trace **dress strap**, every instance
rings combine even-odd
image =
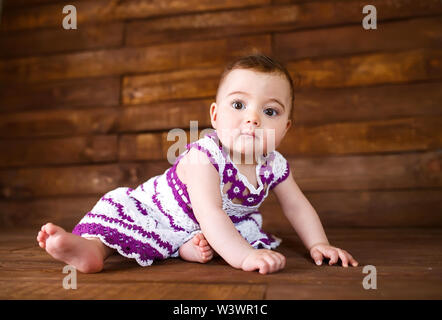
[[[225,159],[225,155],[222,149],[222,146],[217,136],[215,131],[214,131],[207,134],[202,138],[192,143],[190,143],[185,147],[189,150],[192,148],[196,148],[204,152],[207,156],[212,164],[220,174],[224,171],[226,161]]]
[[[275,150],[274,150],[273,154],[274,154],[273,160],[271,165],[273,174],[273,180],[269,188],[272,189],[287,178],[289,176],[290,170],[289,162],[286,159],[282,154]]]

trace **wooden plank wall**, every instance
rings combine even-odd
[[[279,150],[289,159],[296,180],[319,214],[325,227],[442,227],[442,3],[438,0],[415,1],[403,0],[380,1],[218,0],[91,1],[9,0],[4,2],[0,39],[0,220],[2,226],[38,226],[47,221],[53,221],[69,229],[91,208],[101,195],[119,186],[135,187],[152,176],[160,174],[171,165],[166,160],[167,148],[173,143],[166,140],[168,131],[174,127],[189,130],[190,120],[198,120],[199,129],[210,127],[209,106],[214,97],[219,76],[225,63],[234,57],[252,52],[260,52],[274,56],[286,64],[296,82],[295,123]],[[289,228],[272,193],[263,207],[264,223],[269,231]],[[62,25],[62,7],[72,3],[77,9],[78,30],[63,30]],[[378,30],[364,30],[362,9],[368,3],[377,8]]]

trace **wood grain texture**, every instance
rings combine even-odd
[[[386,190],[393,189],[430,188],[438,188],[442,187],[441,165],[442,157],[440,151],[420,153],[409,153],[386,155],[355,156],[337,157],[288,158],[295,180],[303,192],[314,191]],[[0,170],[0,197],[10,199],[54,196],[102,194],[121,186],[134,188],[151,177],[161,174],[175,162],[173,156],[169,162],[163,160],[132,163],[93,165],[12,169]]]
[[[39,228],[45,223],[52,222],[71,232],[74,227],[86,213],[90,211],[103,194],[98,194],[90,196],[58,197],[37,198],[22,200],[24,199],[6,200],[4,199],[0,200],[0,222],[2,226],[13,228],[20,225],[24,227]]]
[[[100,0],[92,2],[82,0],[70,2],[77,8],[77,24],[100,23],[119,20],[157,17],[159,16],[216,10],[226,10],[269,5],[271,0],[256,0],[238,1],[226,0],[214,2],[209,0],[199,1],[195,0],[189,1],[151,1],[147,3],[139,0],[131,0],[121,3],[108,0]],[[358,1],[338,1],[302,2],[293,7],[299,12],[297,20],[289,20],[290,22],[300,24],[305,27],[312,26],[360,22],[363,4]],[[17,9],[12,7],[5,12],[2,30],[17,30],[30,28],[53,27],[60,25],[62,17],[61,10],[64,5],[48,3],[43,5]],[[414,3],[404,0],[384,1],[378,0],[370,2],[382,13],[382,19],[401,18],[413,16],[432,15],[442,12],[442,6],[439,1],[435,0]]]
[[[391,7],[392,3],[384,2],[377,3],[379,12],[378,20],[383,33],[366,31],[360,25],[363,16],[361,3],[354,1],[345,1],[345,8],[342,2],[334,1],[317,1],[297,4],[279,5],[246,9],[191,14],[182,16],[162,17],[132,22],[128,24],[126,31],[126,44],[130,46],[138,46],[187,40],[217,39],[222,37],[275,32],[274,53],[278,58],[295,58],[320,55],[330,55],[342,53],[365,51],[367,47],[371,49],[405,49],[431,45],[440,46],[440,40],[437,35],[440,28],[440,17],[420,19],[413,21],[383,21],[393,19],[414,16],[408,11],[413,4],[397,1],[395,10]],[[431,14],[442,13],[442,8],[437,8],[437,3],[433,2],[435,11],[426,13]],[[333,26],[351,23],[359,25],[340,27]],[[428,28],[434,29],[434,32],[427,32]],[[406,38],[401,37],[404,33],[408,34]],[[302,31],[310,28],[316,28],[312,30]],[[315,29],[324,26],[328,28]],[[336,46],[336,42],[343,45]],[[430,2],[425,3],[431,7]],[[293,41],[288,40],[292,37]]]
[[[129,23],[126,32],[126,44],[130,46],[137,46],[160,43],[181,41],[184,39],[192,40],[224,38],[227,35],[233,35],[256,34],[267,32],[278,31],[290,28],[297,24],[300,17],[301,9],[297,6],[291,5],[289,6],[270,6],[247,9],[211,12],[151,19],[146,21],[136,21]]]
[[[244,7],[269,3],[271,0],[248,0],[242,1],[224,0],[215,2],[210,0],[192,0],[188,1],[156,0],[147,2],[139,0],[130,0],[123,2],[108,0],[103,0],[89,1],[82,0],[78,1],[72,1],[68,4],[75,5],[77,12],[77,24],[99,23],[120,20],[142,18],[171,14],[182,14],[189,12]],[[51,3],[38,6],[22,7],[17,9],[11,8],[4,17],[1,30],[15,30],[31,28],[52,27],[61,25],[62,17],[62,9],[65,4],[54,4]]]
[[[19,7],[25,5],[29,6],[31,5],[44,4],[56,2],[68,2],[68,0],[3,0],[3,7],[6,8]]]
[[[141,282],[136,284],[132,283],[121,284],[117,283],[87,283],[77,287],[75,290],[65,290],[59,281],[46,282],[44,286],[36,286],[34,281],[24,281],[20,282],[10,281],[0,281],[2,288],[0,295],[1,299],[24,299],[53,300],[63,299],[74,300],[104,300],[106,299],[117,300],[123,299],[128,300],[146,300],[148,299],[159,300],[163,299],[178,300],[259,300],[263,299],[266,287],[265,285],[245,284],[220,284],[172,283],[165,282],[161,283]]]
[[[418,48],[437,48],[442,46],[442,40],[440,36],[442,29],[441,16],[436,17],[416,18],[414,19],[384,22],[379,24],[379,29],[370,31],[364,29],[359,25],[352,25],[306,30],[298,30],[290,32],[281,32],[274,35],[273,50],[275,57],[283,61],[287,61],[310,57],[324,57],[346,55],[353,53],[360,53],[393,51],[408,50]]]
[[[121,46],[123,42],[123,33],[124,23],[109,23],[96,25],[86,26],[73,30],[65,30],[60,27],[51,29],[35,30],[25,30],[17,32],[7,32],[9,31],[0,32],[0,46],[3,50],[0,53],[0,58],[6,58],[50,54],[73,51],[93,50],[104,48],[111,48]]]
[[[62,195],[80,195],[103,194],[113,189],[124,186],[133,188],[146,178],[162,173],[170,166],[167,162],[161,161],[160,163],[152,162],[140,164],[106,164],[98,165],[70,166],[13,169],[0,171],[0,175],[1,197],[10,198],[23,198]]]
[[[236,57],[252,52],[258,52],[270,54],[270,35],[262,36],[249,36],[232,39],[209,40],[202,42],[189,42],[174,44],[167,44],[138,48],[130,48],[90,51],[79,53],[53,55],[49,57],[35,57],[0,60],[0,85],[7,82],[16,83],[40,82],[44,81],[92,77],[98,77],[149,72],[156,72],[194,67],[221,66]]]
[[[305,195],[317,212],[325,229],[338,227],[359,228],[407,228],[411,224],[417,227],[442,227],[442,212],[433,209],[442,206],[442,189],[423,189],[355,191],[306,191]],[[84,215],[90,211],[103,194],[98,194],[89,196],[59,196],[42,198],[22,199],[0,199],[0,224],[5,227],[14,228],[18,226],[38,229],[47,222],[51,222],[71,231]],[[289,223],[275,195],[271,192],[260,208],[263,218],[263,230],[271,233],[280,234],[293,232],[293,228]]]
[[[416,188],[440,188],[442,182],[441,178],[441,151],[414,153],[405,153],[361,156],[296,158],[289,160],[295,180],[303,191],[322,191],[329,190],[340,191],[405,189]]]
[[[406,228],[411,224],[417,227],[442,227],[442,212],[433,209],[442,206],[442,189],[409,189],[399,190],[345,191],[306,191],[305,195],[316,211],[325,229],[343,227],[366,228]],[[293,228],[287,219],[275,195],[271,192],[267,200],[262,204],[260,211],[263,216],[263,229],[272,233],[285,233],[293,232]]]
[[[80,108],[93,108],[109,106],[118,106],[120,98],[120,81],[119,77],[109,78],[84,79],[39,83],[30,85],[28,84],[7,84],[0,86],[0,112],[5,113],[1,116],[7,116],[7,113],[11,113],[34,110],[45,110],[46,113],[50,110],[63,109],[75,107]]]
[[[215,95],[223,68],[218,67],[216,68],[192,69],[138,76],[124,77],[123,82],[123,104],[138,104],[162,101],[167,100],[180,100],[192,98],[204,98],[216,96]]]
[[[278,150],[286,156],[317,156],[355,154],[364,154],[388,152],[422,151],[439,149],[442,145],[442,116],[429,116],[427,117],[401,118],[386,120],[359,122],[346,122],[329,124],[294,127],[288,131]],[[152,150],[144,148],[146,136],[151,134],[142,134],[128,135],[124,137],[125,144],[124,155],[124,160],[138,160],[157,159],[162,156],[165,160],[168,151],[174,144],[179,142],[183,145],[182,152],[185,145],[190,142],[190,131],[186,129],[187,141],[183,141],[178,138],[167,142],[167,132],[161,136],[158,134],[156,139],[162,141],[162,149],[152,155]]]
[[[211,127],[209,111],[213,99],[193,99],[191,100],[185,100],[165,102],[156,102],[148,105],[130,106],[124,106],[121,115],[118,119],[117,124],[119,132],[137,132],[151,130],[174,129],[178,128],[183,129],[189,129],[191,121],[198,121],[198,128]]]
[[[240,299],[313,299],[398,299],[402,298],[419,299],[441,299],[441,293],[437,286],[441,276],[441,252],[442,236],[441,229],[435,228],[418,229],[414,228],[396,229],[368,228],[334,228],[327,231],[330,243],[347,250],[360,262],[358,267],[343,268],[339,265],[328,266],[326,262],[321,266],[316,266],[301,242],[294,234],[282,234],[283,241],[278,251],[285,255],[287,260],[286,268],[277,273],[265,276],[256,273],[233,269],[218,257],[206,264],[188,263],[176,258],[154,263],[151,267],[142,268],[133,261],[119,256],[112,256],[107,260],[103,271],[96,274],[87,274],[77,273],[77,290],[66,291],[62,286],[64,263],[55,260],[37,245],[35,238],[35,230],[25,229],[0,231],[0,260],[3,264],[0,279],[2,286],[2,299],[37,299],[46,294],[50,297],[72,299],[85,298],[125,299],[141,297],[147,299],[180,299],[184,298],[201,299],[209,297],[215,299],[231,295]],[[362,281],[365,275],[362,271],[363,267],[369,264],[377,267],[377,290],[363,290]],[[163,294],[146,289],[150,284],[152,289],[164,286]]]
[[[301,126],[288,132],[285,137],[279,148],[283,154],[298,155],[331,155],[365,153],[394,152],[425,150],[434,150],[440,148],[442,141],[442,117],[431,117],[399,118],[389,120],[385,120],[362,122],[349,122],[337,123],[313,126]]]
[[[325,226],[374,227],[440,226],[441,155],[442,133],[442,40],[442,5],[441,1],[377,0],[370,3],[378,9],[377,30],[364,30],[361,24],[363,3],[358,0],[331,1],[273,0],[172,1],[110,0],[87,1],[19,0],[6,2],[0,31],[0,154],[0,223],[10,226],[39,225],[48,218],[70,227],[105,193],[118,187],[134,187],[170,167],[178,154],[167,153],[176,141],[166,141],[171,129],[182,129],[188,140],[191,123],[197,123],[199,130],[211,127],[209,108],[215,98],[219,77],[225,64],[235,57],[255,52],[271,55],[286,64],[295,81],[294,124],[278,149],[289,161],[296,181],[318,212]],[[274,196],[264,206],[266,228],[277,231],[289,227]],[[72,3],[77,9],[79,30],[61,29],[62,7]],[[268,295],[278,297],[279,288]]]
[[[190,121],[198,121],[199,127],[210,127],[209,107],[215,98],[155,102],[134,106],[126,105],[122,108],[113,109],[109,108],[89,108],[85,110],[66,110],[37,112],[5,113],[0,119],[0,136],[5,138],[26,137],[31,135],[36,137],[57,136],[88,133],[134,132],[150,130],[159,130],[177,128],[190,129]],[[441,82],[423,83],[390,85],[371,87],[328,89],[298,89],[295,93],[295,122],[292,130],[296,130],[302,125],[318,125],[328,123],[381,120],[413,116],[439,116],[442,112],[440,105],[442,98]],[[142,93],[144,85],[133,91],[141,93],[136,99],[151,99]],[[168,82],[160,85],[168,86]],[[160,88],[159,91],[168,90]],[[213,90],[212,97],[216,94]],[[80,85],[79,90],[84,87]],[[168,97],[173,100],[173,96]]]
[[[419,80],[429,80],[440,79],[439,71],[441,59],[440,51],[436,50],[431,52],[421,51],[411,51],[399,53],[370,54],[340,58],[332,58],[320,60],[303,60],[292,62],[288,64],[298,84],[296,91],[306,88],[317,87],[324,88],[349,87],[409,82]],[[192,98],[215,97],[217,87],[222,69],[216,68],[208,69],[194,69],[141,76],[125,77],[123,84],[123,103],[128,104],[150,103],[165,100],[176,100]],[[346,74],[339,72],[340,68],[350,71]],[[428,83],[429,91],[433,85]],[[296,105],[300,101],[296,98]],[[370,91],[370,87],[364,90]]]
[[[106,135],[106,136],[73,137],[65,138],[38,139],[14,140],[0,141],[0,149],[10,151],[0,153],[0,167],[12,167],[71,164],[107,162],[112,162],[117,160],[118,145],[117,136]]]
[[[286,64],[297,86],[304,87],[337,88],[341,87],[364,86],[393,83],[401,83],[426,80],[440,79],[442,74],[442,50],[438,49],[418,49],[391,53],[363,54],[346,57],[315,59],[309,58],[291,62]]]
[[[352,88],[326,88],[320,89],[312,88],[298,89],[295,93],[295,105],[294,109],[295,117],[295,126],[306,124],[320,124],[338,122],[354,122],[372,120],[386,120],[404,117],[429,115],[441,115],[442,111],[440,104],[442,100],[442,86],[441,82],[427,83],[413,83]]]

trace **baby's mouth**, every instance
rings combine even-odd
[[[254,138],[256,137],[255,132],[244,132],[240,134],[242,135],[241,136],[249,137]]]

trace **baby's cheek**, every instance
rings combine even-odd
[[[262,142],[264,149],[267,152],[271,152],[275,150],[278,144],[278,139],[277,139],[275,134],[273,133],[268,133],[265,137]]]
[[[226,129],[222,129],[218,136],[223,145],[229,149],[231,149],[235,142],[235,133],[233,129],[229,129],[225,128]]]

